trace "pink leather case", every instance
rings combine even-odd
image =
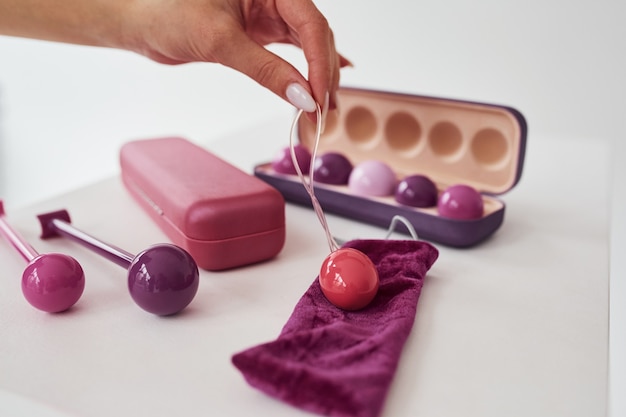
[[[284,245],[285,235],[285,200],[278,191],[259,179],[240,170],[202,148],[180,137],[166,137],[131,141],[123,145],[120,152],[120,162],[123,183],[133,197],[173,242],[187,250],[193,257],[200,268],[211,270],[222,270],[266,260],[278,254]]]

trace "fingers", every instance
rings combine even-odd
[[[282,35],[282,39],[302,48],[308,65],[308,82],[297,69],[281,58],[263,47],[264,41],[257,31],[252,37],[243,30],[233,30],[233,26],[226,24],[231,30],[216,31],[222,35],[213,41],[216,49],[212,50],[215,60],[245,74],[295,106],[308,112],[315,112],[315,103],[319,104],[324,112],[336,108],[336,93],[339,86],[339,72],[341,67],[351,65],[349,61],[337,53],[333,34],[326,19],[310,0],[275,0],[275,18],[280,19],[282,25],[286,25],[287,33]],[[271,38],[270,33],[266,33],[266,40]],[[244,19],[243,26],[251,24]]]
[[[340,68],[351,67],[353,66],[352,62],[343,56],[339,54],[339,62]]]
[[[298,36],[300,45],[305,55],[308,65],[308,77],[314,99],[323,106],[327,93],[329,96],[329,108],[336,108],[336,93],[339,83],[340,58],[336,51],[334,37],[326,19],[310,0],[276,0],[276,8],[285,22]]]
[[[313,97],[309,84],[296,68],[278,56],[272,53],[251,39],[243,32],[233,32],[230,39],[223,44],[228,45],[237,45],[233,47],[225,47],[223,51],[215,51],[216,61],[221,63],[247,75],[258,83],[264,86],[296,107],[307,112],[316,112],[316,101]]]

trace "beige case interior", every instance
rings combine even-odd
[[[399,181],[407,175],[416,174],[428,175],[442,189],[449,185],[460,183],[469,185],[484,193],[501,194],[510,189],[517,180],[522,133],[519,121],[508,109],[490,105],[366,90],[342,88],[338,93],[338,112],[330,112],[318,146],[318,155],[328,151],[340,152],[349,158],[354,165],[366,160],[377,159],[386,163],[395,170]],[[303,116],[299,124],[299,141],[311,150],[315,143],[315,124]]]

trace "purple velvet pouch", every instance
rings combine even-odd
[[[395,372],[402,349],[414,322],[418,300],[426,273],[438,257],[438,250],[427,242],[408,240],[354,240],[343,246],[357,249],[368,255],[376,266],[380,280],[379,292],[369,306],[359,311],[346,311],[339,309],[326,300],[316,279],[295,307],[293,313],[275,341],[256,346],[234,355],[232,360],[250,385],[269,395],[305,410],[328,416],[374,417],[379,415]]]

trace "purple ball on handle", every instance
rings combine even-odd
[[[188,252],[177,246],[169,244],[159,244],[146,249],[137,255],[133,260],[128,269],[128,288],[131,296],[137,305],[146,311],[161,316],[165,316],[175,314],[181,311],[191,303],[199,287],[199,273],[196,263]]]
[[[98,239],[74,227],[70,222],[70,215],[65,209],[53,212],[38,215],[42,230],[41,238],[45,239],[60,236],[64,236],[79,243],[122,267],[126,268],[128,289],[132,298],[139,307],[148,312],[162,316],[176,314],[188,306],[195,296],[199,286],[199,271],[196,263],[190,254],[185,250],[175,245],[166,243],[154,245],[146,249],[135,256],[128,252]]]
[[[457,184],[446,188],[439,198],[437,207],[440,215],[448,218],[466,220],[478,219],[482,217],[484,213],[484,205],[482,196],[477,190],[467,185],[461,184]]]

